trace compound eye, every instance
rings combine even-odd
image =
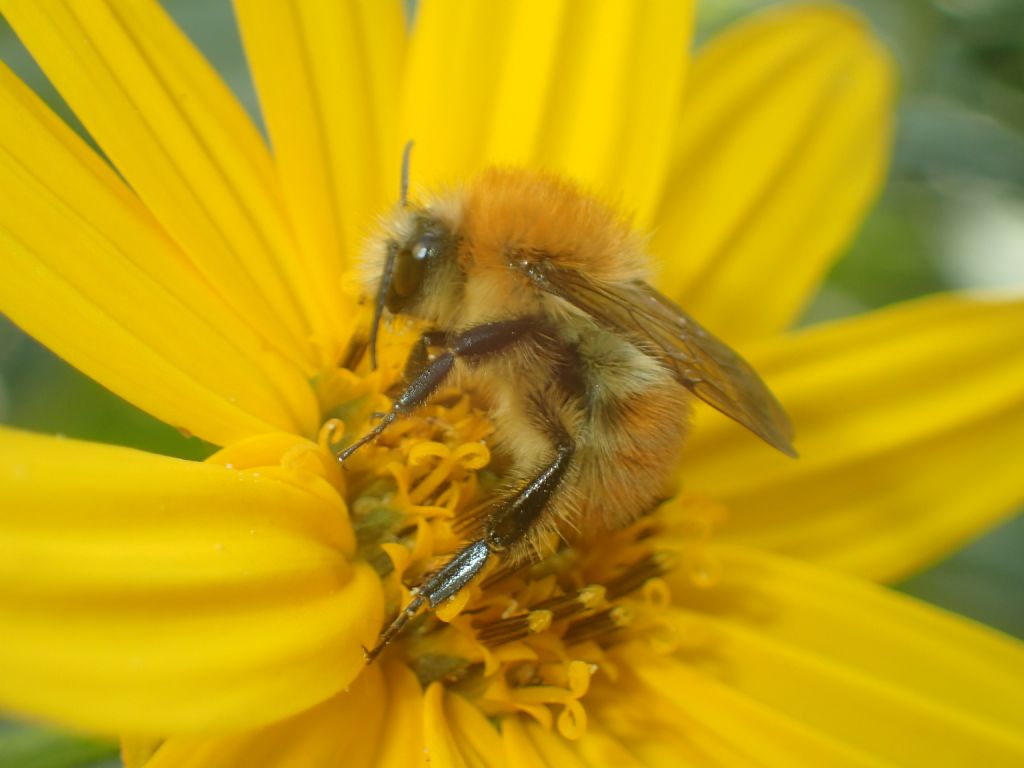
[[[440,240],[436,235],[428,234],[422,234],[411,248],[411,256],[415,261],[423,262],[431,258],[437,254],[440,244]]]
[[[427,265],[432,258],[439,252],[440,242],[439,238],[430,234],[422,234],[406,248],[400,251],[396,260],[394,274],[392,280],[392,295],[388,306],[392,308],[399,306],[401,301],[408,299],[418,292],[426,273]]]

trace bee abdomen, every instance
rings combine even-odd
[[[552,374],[567,400],[560,417],[574,433],[577,448],[563,493],[554,501],[554,514],[566,522],[561,527],[567,532],[578,530],[584,537],[623,526],[650,509],[663,494],[689,426],[690,396],[659,363],[623,339],[599,330],[581,336],[579,342],[568,346]]]

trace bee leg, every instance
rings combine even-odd
[[[449,347],[450,333],[437,329],[432,329],[424,332],[410,350],[404,365],[402,379],[387,390],[388,396],[394,399],[401,395],[405,388],[424,370],[431,360],[430,349],[435,348],[445,348]],[[377,418],[381,417],[385,414],[378,414]]]
[[[490,554],[486,542],[481,539],[469,544],[459,551],[447,564],[434,574],[423,584],[411,591],[415,597],[381,634],[375,647],[370,650],[363,649],[368,664],[392,641],[426,601],[433,608],[462,589],[483,568]]]
[[[485,521],[483,537],[470,543],[457,552],[449,562],[413,591],[414,598],[381,634],[377,644],[372,650],[364,650],[368,664],[394,639],[425,602],[433,609],[463,589],[481,571],[491,555],[501,553],[523,539],[537,522],[568,470],[575,447],[568,435],[562,434],[558,436],[558,445],[555,458],[539,472],[537,476],[513,496],[496,506]]]
[[[411,383],[427,366],[430,361],[430,349],[438,347],[448,348],[450,340],[450,334],[446,331],[434,329],[424,332],[411,350],[404,366],[403,379],[405,384]]]
[[[523,488],[510,498],[497,505],[487,516],[484,525],[484,538],[491,552],[503,552],[523,540],[537,523],[568,470],[575,448],[571,438],[562,432],[556,436],[556,453],[554,459],[545,467]]]
[[[543,321],[535,317],[524,317],[511,320],[489,323],[470,328],[455,335],[444,352],[426,364],[418,374],[395,399],[391,408],[374,428],[339,454],[339,460],[343,463],[354,452],[377,437],[400,416],[407,415],[425,402],[438,388],[451,372],[457,359],[465,359],[472,364],[505,351],[511,346],[542,331],[545,327]]]

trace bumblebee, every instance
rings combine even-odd
[[[562,177],[528,170],[495,168],[485,171],[464,186],[418,202],[408,202],[404,183],[401,203],[385,221],[368,254],[369,270],[379,277],[369,349],[374,360],[377,332],[384,310],[420,318],[431,328],[413,349],[406,370],[406,385],[376,427],[339,454],[342,462],[400,418],[412,412],[453,377],[487,394],[498,449],[508,456],[510,468],[500,495],[484,516],[480,533],[414,591],[414,599],[384,632],[367,659],[373,659],[426,602],[432,609],[467,585],[493,555],[517,563],[529,557],[550,530],[575,542],[627,524],[661,499],[687,432],[693,398],[701,399],[791,457],[793,430],[782,407],[750,365],[651,285],[646,242],[615,209]]]

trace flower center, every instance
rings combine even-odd
[[[383,653],[403,659],[425,686],[437,681],[460,693],[490,717],[522,712],[569,738],[579,738],[586,730],[585,698],[593,675],[604,675],[613,681],[619,672],[607,651],[623,642],[642,641],[655,653],[671,653],[678,643],[669,624],[659,617],[671,596],[662,575],[681,568],[696,586],[711,586],[717,573],[705,543],[720,509],[703,499],[681,496],[668,501],[624,530],[599,533],[583,544],[549,540],[531,562],[504,562],[495,557],[474,582],[433,611],[422,610]],[[363,447],[346,462],[344,485],[362,558],[374,566],[386,587],[389,620],[413,600],[412,590],[478,531],[501,478],[486,441],[493,429],[484,410],[465,392],[453,389],[441,392],[415,414],[394,423],[378,440]],[[346,445],[371,425],[374,412],[384,411],[390,403],[381,391],[398,379],[402,357],[383,349],[380,370],[362,377],[340,370],[337,381],[321,385],[341,403],[321,429],[321,446]]]

